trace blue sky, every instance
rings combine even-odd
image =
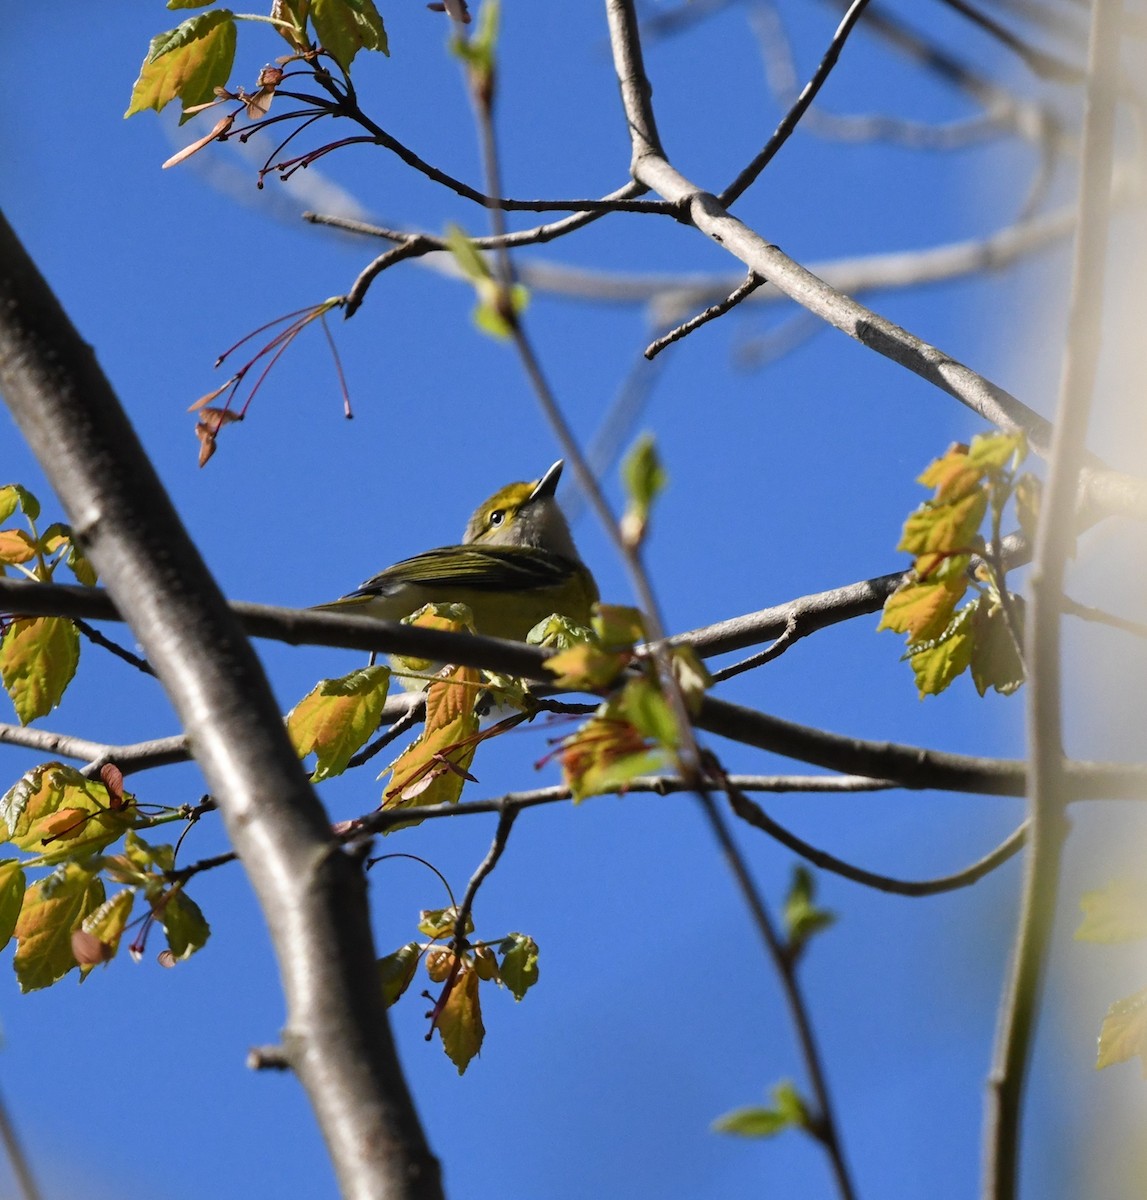
[[[458,537],[472,506],[508,479],[537,477],[559,454],[512,352],[473,330],[468,289],[426,267],[407,265],[379,279],[354,320],[333,323],[356,414],[345,422],[329,353],[314,331],[294,345],[205,471],[197,468],[190,403],[221,381],[214,357],[264,320],[344,291],[379,246],[310,227],[297,214],[343,201],[380,223],[486,232],[486,214],[365,146],[328,157],[290,186],[255,187],[256,160],[217,146],[170,172],[159,164],[193,135],[166,115],[121,119],[149,36],[176,22],[160,3],[63,4],[8,13],[0,203],[110,377],[194,537],[229,596],[300,607],[338,596],[390,561]],[[478,903],[479,932],[528,931],[541,945],[541,984],[518,1006],[504,992],[485,1001],[486,1047],[463,1079],[424,1033],[423,1002],[409,994],[391,1013],[404,1065],[454,1196],[715,1198],[788,1189],[812,1198],[833,1194],[824,1159],[800,1136],[747,1144],[709,1133],[710,1120],[803,1073],[778,988],[693,800],[633,795],[526,813]],[[653,430],[672,481],[656,512],[647,561],[671,631],[693,627],[897,568],[899,524],[924,493],[913,479],[930,459],[984,426],[946,395],[829,330],[758,372],[737,368],[735,350],[782,311],[736,313],[673,348],[636,428]],[[275,1040],[284,1012],[264,927],[239,869],[205,875],[192,891],[214,927],[207,950],[175,971],[118,960],[77,989],[71,981],[24,998],[0,967],[1,1083],[50,1196],[148,1195],[159,1200],[333,1194],[333,1180],[301,1091],[290,1077],[253,1076],[242,1064],[247,1047]],[[801,971],[861,1194],[965,1198],[978,1182],[981,1102],[1019,879],[1015,862],[972,890],[921,902],[887,897],[823,876],[820,892],[840,923],[815,944]],[[802,263],[979,237],[1014,221],[1035,162],[1029,147],[1006,141],[944,154],[822,141],[798,133],[736,211]],[[599,5],[528,5],[505,3],[499,119],[509,194],[601,195],[625,182],[629,154]],[[919,702],[897,641],[870,618],[821,633],[719,694],[841,733],[1000,756],[1022,753],[1022,700],[978,697],[964,679],[943,696]],[[1103,975],[1115,957],[1069,941],[1078,894],[1111,868],[1104,833],[1126,813],[1092,805],[1072,846],[1052,978],[1074,990],[1041,1025],[1027,1143],[1029,1195],[1078,1196],[1092,1157],[1083,1113],[1093,1113],[1103,1155],[1129,1120],[1131,1072],[1093,1074],[1093,1036],[1105,1004],[1141,983]],[[1002,275],[873,295],[875,308],[1051,413],[1067,256],[1061,245]],[[740,5],[647,50],[663,141],[684,173],[715,192],[758,147],[778,118]],[[767,809],[802,836],[868,868],[918,878],[952,871],[993,847],[1023,816],[1016,800],[898,793],[852,797],[778,796]],[[355,64],[366,108],[424,158],[477,185],[481,176],[471,118],[442,18],[410,3],[384,10],[392,55]],[[641,309],[536,294],[526,318],[557,395],[582,440],[591,439],[651,331]],[[604,271],[740,272],[697,233],[661,220],[624,215],[528,257]],[[75,685],[44,726],[120,743],[175,732],[159,689],[88,646]],[[973,114],[968,102],[895,58],[860,30],[822,97],[828,110],[949,121]],[[418,909],[446,904],[434,876],[407,861],[376,867],[371,897],[381,951],[411,939]],[[429,857],[459,890],[486,852],[493,820],[472,817],[403,831],[385,845]],[[556,780],[556,768],[533,769],[557,729],[529,729],[482,749],[473,798]],[[319,678],[349,671],[357,654],[259,646],[284,712]],[[836,23],[830,5],[785,4],[803,77],[814,66]],[[1025,88],[1029,81],[940,5],[900,6]],[[794,858],[752,830],[737,836],[771,902],[783,899]],[[588,515],[574,532],[607,600],[629,602],[624,572]],[[204,786],[190,765],[136,778],[141,800],[194,802]],[[323,787],[333,820],[371,810],[381,786],[361,771]],[[27,484],[58,517],[40,472],[4,416],[0,476]],[[1077,753],[1094,756],[1135,745],[1080,706]],[[250,82],[280,45],[256,27],[242,30],[234,79]],[[779,758],[719,745],[729,769],[790,770]],[[226,846],[219,824],[206,820],[186,842],[189,860]],[[1124,468],[1135,463],[1112,420],[1096,448]],[[1118,667],[1118,645],[1098,633],[1086,657]],[[4,787],[38,757],[4,748]]]

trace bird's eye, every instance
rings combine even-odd
[[[504,522],[506,514],[504,509],[495,509],[490,514],[488,520],[490,526],[493,527],[499,526]]]

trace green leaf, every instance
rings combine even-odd
[[[188,18],[175,28],[153,38],[133,90],[125,118],[149,108],[159,111],[178,96],[185,109],[211,101],[215,88],[225,85],[231,73],[236,45],[235,15],[228,9],[217,9]]]
[[[734,1110],[714,1121],[712,1128],[716,1131],[748,1138],[761,1138],[772,1137],[790,1128],[807,1129],[811,1128],[811,1119],[807,1106],[790,1080],[783,1080],[773,1088],[773,1106],[752,1106]]]
[[[210,928],[199,906],[182,891],[173,889],[157,907],[156,914],[164,928],[169,948],[176,961],[184,961],[203,946],[210,936]]]
[[[26,881],[23,867],[17,859],[0,860],[0,950],[6,947],[13,934],[23,904],[26,888]]]
[[[653,746],[629,721],[611,714],[607,706],[605,713],[593,717],[561,743],[560,756],[564,780],[576,803],[590,795],[624,789],[627,782],[639,775],[659,769],[665,765],[666,757],[664,750]]]
[[[469,1063],[480,1051],[485,1032],[480,1010],[478,974],[472,969],[464,965],[455,978],[449,994],[438,1016],[436,1026],[447,1055],[462,1075]]]
[[[515,932],[507,935],[501,942],[498,948],[501,957],[499,972],[502,981],[513,995],[516,1001],[520,1001],[531,987],[538,982],[539,975],[538,960],[538,946],[532,937]]]
[[[1026,472],[1016,481],[1015,488],[1016,515],[1022,531],[1030,544],[1034,546],[1036,539],[1039,513],[1042,496],[1042,482],[1038,477]]]
[[[639,438],[622,463],[621,473],[628,501],[627,508],[621,522],[622,533],[628,545],[635,547],[640,545],[645,537],[652,505],[667,483],[667,474],[659,458],[653,436],[647,433]]]
[[[1140,880],[1120,880],[1111,882],[1103,888],[1087,892],[1081,896],[1080,903],[1084,916],[1074,935],[1075,939],[1103,943],[1119,943],[1147,938],[1147,883]]]
[[[322,680],[287,716],[287,732],[301,759],[313,751],[318,758],[311,780],[317,782],[339,775],[346,769],[350,759],[377,729],[389,687],[390,670],[382,666],[368,666],[338,678]]]
[[[986,490],[978,489],[950,503],[941,504],[927,502],[910,515],[905,523],[898,549],[920,556],[927,554],[947,554],[969,549],[987,510],[988,496]]]
[[[915,643],[909,646],[906,655],[913,669],[920,698],[926,695],[936,695],[946,689],[956,677],[969,667],[972,655],[973,637],[971,629],[971,605],[959,612],[941,636],[925,644]]]
[[[31,522],[35,522],[41,513],[40,505],[36,497],[20,484],[11,484],[0,487],[0,521],[5,521],[19,508]]]
[[[338,62],[344,69],[348,68],[360,49],[377,51],[389,56],[388,43],[383,21],[372,0],[311,0],[310,15],[319,42]]]
[[[1106,1014],[1100,1031],[1096,1068],[1100,1069],[1138,1056],[1141,1060],[1142,1074],[1147,1079],[1147,988],[1112,1004]]]
[[[46,553],[53,554],[62,547],[67,546],[65,562],[80,583],[86,586],[94,586],[98,580],[98,576],[94,568],[76,544],[70,527],[64,524],[56,523],[49,527],[42,536],[41,543]]]
[[[1014,457],[1014,466],[1022,462],[1027,453],[1026,438],[1022,432],[1011,433],[995,432],[990,434],[978,435],[973,438],[968,453],[968,460],[970,465],[986,472],[1002,471]]]
[[[71,934],[79,928],[85,917],[103,903],[105,896],[102,881],[92,872],[70,862],[28,888],[14,933],[18,943],[14,963],[19,987],[25,992],[49,986],[78,966],[72,947]]]
[[[996,598],[980,597],[972,606],[972,650],[970,664],[973,681],[981,697],[991,688],[1002,694],[1011,695],[1023,684],[1025,677],[1023,662],[1006,620],[1002,606]],[[1023,638],[1025,604],[1023,597],[1014,594],[1010,596],[1011,611],[1018,625],[1017,636]]]
[[[794,869],[789,891],[786,900],[783,915],[790,951],[795,954],[800,952],[812,937],[835,923],[836,915],[830,911],[819,907],[815,903],[815,878],[810,870],[803,865],[798,865]]]
[[[385,1004],[388,1008],[399,999],[414,978],[421,953],[420,944],[412,941],[390,954],[380,959],[378,963],[380,980]]]
[[[60,701],[77,668],[79,655],[79,637],[73,622],[61,617],[21,617],[12,621],[0,645],[0,678],[12,701],[21,724],[27,724],[51,711]]]
[[[628,681],[616,703],[616,711],[633,725],[638,731],[657,745],[671,750],[677,748],[680,733],[677,721],[658,684],[651,679],[640,677]]]

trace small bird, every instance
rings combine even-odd
[[[480,505],[468,522],[460,545],[443,546],[401,561],[365,581],[358,589],[320,609],[342,609],[393,621],[409,615],[429,603],[464,603],[470,608],[478,634],[522,641],[534,626],[555,612],[579,625],[588,625],[599,593],[591,572],[580,560],[565,517],[554,497],[564,463],[559,459],[537,481],[510,483]]]

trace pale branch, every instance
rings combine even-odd
[[[1147,623],[1127,619],[1094,606],[1085,605],[1077,602],[1064,595],[1061,599],[1062,611],[1066,614],[1075,616],[1086,621],[1108,626],[1141,638],[1147,638]]]
[[[733,811],[747,823],[761,830],[817,867],[867,887],[888,893],[912,897],[936,895],[970,886],[1012,858],[1023,846],[1026,836],[1027,822],[1023,823],[1001,843],[981,859],[953,874],[925,880],[905,880],[866,870],[814,846],[793,833],[771,817],[730,780],[728,795]]]
[[[807,1131],[822,1145],[828,1158],[841,1200],[854,1200],[856,1192],[846,1161],[818,1044],[812,1027],[811,1018],[797,975],[797,961],[788,943],[781,939],[747,864],[717,804],[707,792],[698,792],[703,813],[750,910],[759,933],[779,978],[812,1089],[815,1105]]]
[[[644,358],[651,361],[666,348],[670,345],[681,340],[698,328],[724,315],[742,302],[766,281],[751,272],[728,297],[686,321],[652,342],[644,351]]]
[[[848,38],[870,0],[852,0],[817,68],[764,146],[721,194],[720,199],[725,206],[733,204],[755,181],[783,146],[833,70]]]
[[[1026,737],[1029,760],[1029,839],[1018,923],[1008,977],[1001,999],[997,1038],[989,1080],[985,1122],[984,1193],[986,1200],[1013,1200],[1019,1189],[1023,1104],[1054,921],[1067,828],[1065,807],[1073,790],[1064,747],[1061,623],[1063,590],[1068,558],[1073,553],[1075,508],[1099,366],[1103,327],[1103,297],[1110,224],[1110,182],[1114,166],[1120,65],[1122,0],[1092,0],[1079,190],[1079,220],[1074,251],[1065,349],[1047,481],[1041,502],[1031,576],[1026,634],[1027,690]]]
[[[39,1188],[29,1160],[6,1102],[0,1096],[0,1141],[8,1158],[16,1184],[20,1200],[41,1200],[42,1194]]]
[[[198,555],[90,347],[85,344],[6,222],[0,219],[0,386],[13,416],[60,499],[73,530],[164,683],[261,903],[276,951],[287,1003],[285,1046],[318,1117],[343,1194],[349,1200],[440,1200],[439,1165],[428,1146],[399,1064],[377,980],[362,866],[333,841],[324,814],[289,742],[258,659]]]
[[[632,0],[607,0],[612,46],[632,148],[632,176],[674,205],[677,214],[802,306],[867,347],[925,379],[1001,429],[1023,431],[1033,449],[1046,457],[1051,443],[1051,427],[1048,421],[996,384],[920,338],[825,283],[727,211],[715,196],[698,188],[672,165],[661,148],[651,107],[651,85],[644,68]],[[1147,484],[1108,470],[1091,454],[1081,477],[1082,502],[1103,511],[1121,511],[1147,520]]]

